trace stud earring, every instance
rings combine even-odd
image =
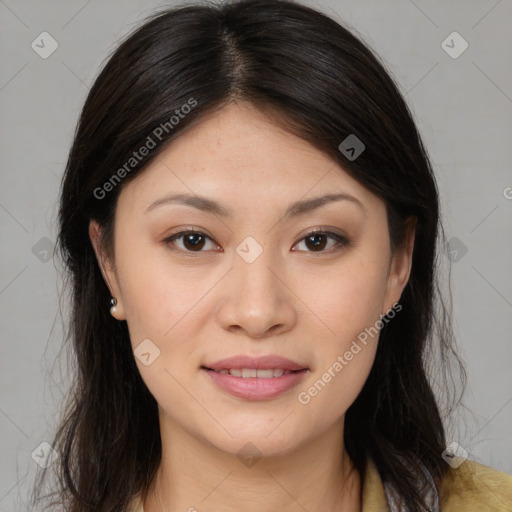
[[[110,312],[112,316],[114,316],[117,310],[116,311],[117,299],[114,297],[112,297],[110,301],[111,306],[110,308]]]

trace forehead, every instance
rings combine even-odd
[[[335,164],[328,156],[318,150],[309,143],[279,126],[276,122],[247,102],[236,102],[229,105],[213,113],[209,114],[171,143],[162,155],[163,159],[171,162],[175,160],[187,166],[187,171],[203,173],[213,169],[216,176],[226,176],[231,172],[240,177],[244,170],[250,170],[249,176],[253,176],[258,183],[262,179],[297,178],[297,173],[308,168],[320,175]]]
[[[264,203],[275,201],[280,205],[301,199],[331,193],[351,194],[364,203],[371,203],[379,200],[371,192],[349,175],[339,164],[308,142],[286,130],[248,103],[232,103],[224,108],[206,116],[185,131],[168,145],[148,167],[126,186],[119,198],[148,205],[164,193],[181,192],[219,198],[231,204],[252,203],[255,208]]]

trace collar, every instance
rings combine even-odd
[[[368,460],[366,467],[362,492],[362,512],[369,512],[384,511],[388,510],[388,506],[384,489],[380,476],[374,464],[371,460]]]

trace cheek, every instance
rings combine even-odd
[[[336,268],[327,273],[320,270],[314,275],[303,279],[302,295],[304,302],[314,314],[312,318],[319,326],[319,332],[324,340],[328,340],[340,350],[360,333],[374,324],[380,317],[386,292],[387,270],[382,260],[373,261],[362,254],[354,254]]]
[[[118,271],[127,321],[133,342],[145,337],[168,341],[183,323],[190,323],[195,313],[196,305],[214,283],[213,278],[198,267],[178,267],[172,263],[165,251],[157,248],[140,246],[125,252],[123,257],[118,259]],[[120,243],[118,254],[122,254],[122,247]]]

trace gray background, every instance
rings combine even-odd
[[[512,474],[512,275],[511,271],[512,251],[512,90],[510,61],[512,2],[491,0],[430,1],[408,0],[386,1],[325,0],[309,3],[344,21],[378,52],[397,80],[413,112],[437,172],[447,233],[454,251],[452,270],[455,327],[470,379],[464,400],[469,410],[454,423],[453,437],[478,461]],[[1,67],[0,76],[1,140],[0,207],[1,243],[0,293],[1,348],[0,361],[0,511],[26,510],[23,500],[38,468],[31,455],[44,440],[49,440],[67,380],[66,359],[55,360],[62,344],[62,313],[66,313],[66,296],[59,301],[60,271],[50,254],[56,235],[56,205],[59,184],[81,106],[99,67],[117,40],[154,9],[174,2],[130,1],[28,1],[0,0]],[[30,45],[45,30],[58,42],[58,48],[47,60],[40,57]],[[440,45],[455,30],[470,44],[467,50],[454,60]],[[458,50],[461,42],[448,43]]]

